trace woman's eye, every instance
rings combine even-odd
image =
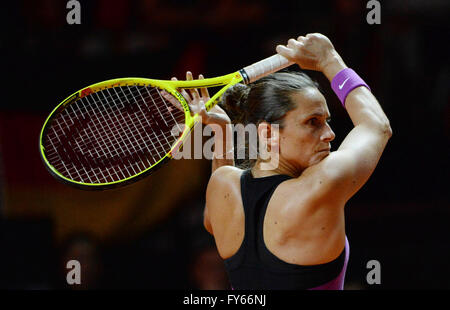
[[[318,123],[318,119],[317,118],[313,118],[309,120],[309,123],[312,125],[317,125]]]
[[[310,119],[306,122],[310,125],[316,126],[320,126],[325,124],[325,122],[329,124],[331,122],[331,118],[327,118],[325,121],[321,119],[315,117]]]

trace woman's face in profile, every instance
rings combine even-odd
[[[296,92],[291,95],[291,99],[296,103],[296,108],[288,112],[284,118],[284,127],[279,131],[280,138],[279,142],[280,154],[280,159],[285,161],[299,172],[319,162],[330,154],[330,143],[336,137],[329,124],[330,114],[324,97],[317,88],[310,87],[300,92]]]

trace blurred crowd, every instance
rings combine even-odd
[[[125,208],[114,210],[122,222],[109,236],[106,229],[91,230],[72,224],[69,219],[58,220],[58,207],[68,203],[63,196],[52,206],[46,205],[47,197],[63,188],[53,184],[38,159],[37,142],[39,127],[45,117],[58,102],[77,89],[99,81],[117,77],[136,76],[167,79],[173,76],[183,78],[187,70],[208,76],[225,74],[275,53],[276,44],[285,44],[289,38],[320,31],[329,37],[348,65],[353,68],[367,81],[392,122],[394,137],[380,166],[366,187],[351,202],[355,207],[348,212],[348,230],[354,245],[348,273],[348,288],[364,288],[364,260],[375,254],[394,262],[386,268],[393,271],[384,288],[401,286],[450,287],[448,280],[439,277],[440,267],[433,266],[412,275],[406,271],[428,259],[416,247],[433,247],[432,253],[440,255],[435,266],[445,265],[450,253],[444,242],[447,231],[439,225],[448,219],[449,200],[445,180],[448,176],[448,158],[450,131],[450,66],[448,41],[450,26],[447,20],[450,6],[447,0],[381,1],[382,13],[380,25],[368,25],[366,21],[366,1],[331,0],[318,1],[232,0],[209,1],[203,0],[81,0],[81,25],[67,25],[67,1],[55,0],[30,1],[22,0],[2,4],[0,49],[3,55],[2,86],[6,88],[0,106],[0,228],[0,287],[17,289],[168,288],[229,289],[226,274],[211,237],[202,227],[203,191],[206,185],[209,163],[203,162],[193,191],[178,197],[167,212],[162,212],[158,203],[146,195],[145,188],[136,188],[141,195],[134,200],[134,213]],[[335,148],[352,126],[322,75],[308,72],[321,84],[334,119],[332,125],[337,135]],[[66,281],[68,259],[78,259],[82,267],[82,285],[69,286]],[[131,229],[138,221],[142,228],[122,239],[117,236]],[[411,262],[393,259],[412,252],[416,253]],[[143,209],[149,210],[146,220],[154,216],[157,220],[142,221]],[[394,271],[397,264],[404,263],[404,271]],[[425,235],[415,230],[417,225],[423,225]]]

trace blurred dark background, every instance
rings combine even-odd
[[[45,118],[58,103],[78,89],[106,79],[132,76],[168,79],[174,75],[182,79],[186,70],[211,76],[226,74],[273,54],[276,44],[285,44],[289,38],[317,31],[328,36],[344,59],[368,83],[389,117],[394,133],[376,170],[366,185],[346,206],[346,228],[351,247],[346,289],[450,289],[450,203],[447,179],[449,174],[450,100],[449,24],[450,2],[446,0],[381,1],[381,25],[369,25],[366,20],[368,1],[334,0],[323,1],[153,0],[115,0],[81,1],[81,25],[67,25],[67,0],[21,1],[2,2],[0,17],[1,34],[0,167],[0,287],[10,289],[70,289],[83,288],[144,289],[229,288],[226,276],[212,240],[202,226],[204,195],[211,164],[205,160],[174,160],[153,175],[131,186],[106,192],[85,192],[59,184],[45,170],[38,153],[38,136]],[[353,125],[323,76],[314,72],[308,72],[320,83],[333,117],[332,126],[337,136],[332,146],[335,150]],[[66,283],[66,261],[77,258],[82,264],[82,285],[71,287]],[[374,259],[381,263],[381,285],[368,285],[366,263]]]

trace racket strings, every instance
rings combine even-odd
[[[112,155],[112,151],[110,150],[108,146],[112,141],[111,137],[108,138],[110,139],[101,139],[101,142],[103,142],[103,153],[110,156]],[[138,171],[135,170],[137,169],[141,169],[144,167],[135,168],[132,164],[130,167],[132,171],[128,170],[128,174],[132,174],[132,173],[136,174]],[[133,163],[134,165],[134,162],[140,162],[134,158]],[[99,133],[100,137],[103,137],[102,133]],[[100,155],[97,151],[97,159]],[[105,145],[107,146],[106,151],[105,149]],[[137,142],[140,142],[138,139]],[[92,127],[91,130],[92,132]],[[98,132],[98,129],[97,130]],[[117,150],[116,151],[117,153]]]
[[[184,123],[184,112],[174,107],[164,99],[157,88],[141,86],[123,86],[106,89],[81,98],[67,107],[54,118],[47,132],[47,138],[44,144],[47,160],[61,173],[68,178],[81,182],[100,183],[111,182],[128,178],[152,166],[168,153],[179,137],[172,135],[173,127]]]

